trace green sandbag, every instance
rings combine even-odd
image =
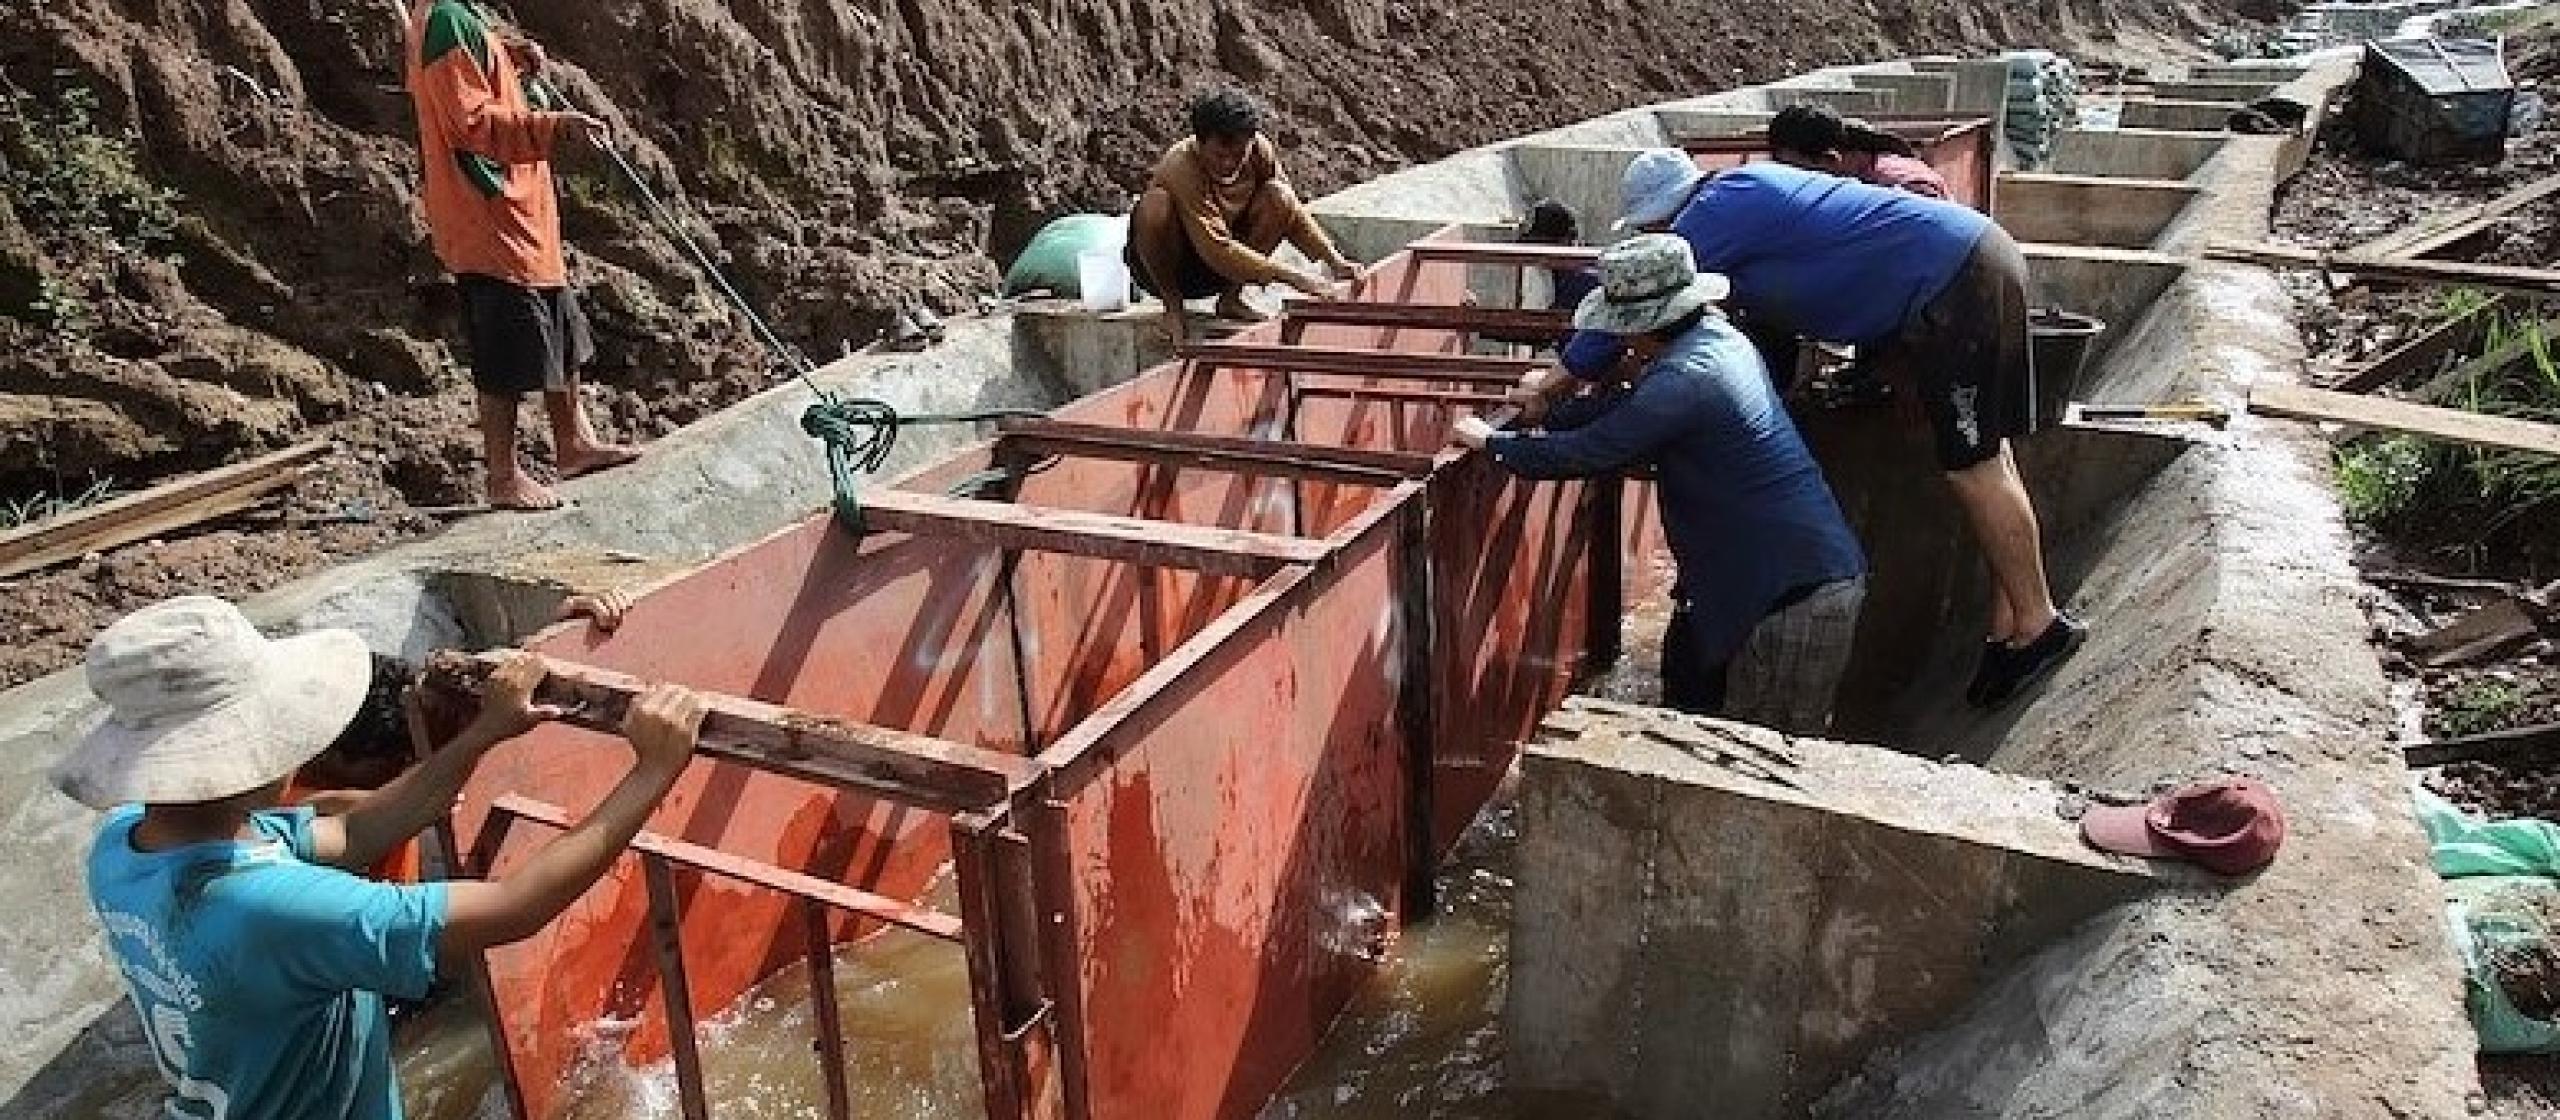
[[[1037,289],[1047,289],[1060,298],[1076,298],[1081,294],[1076,257],[1087,251],[1107,249],[1117,252],[1126,243],[1127,217],[1096,214],[1077,214],[1060,217],[1044,226],[1006,272],[1005,289],[1009,296]]]
[[[2466,1007],[2478,1034],[2480,1052],[2492,1054],[2560,1054],[2560,1024],[2519,1008],[2516,993],[2521,991],[2543,1016],[2557,1014],[2551,1007],[2560,990],[2560,955],[2555,955],[2551,916],[2560,913],[2560,881],[2534,876],[2474,876],[2445,882],[2449,930],[2465,970]]]

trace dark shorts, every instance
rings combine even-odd
[[[499,396],[568,389],[577,371],[592,358],[594,349],[590,328],[573,288],[532,288],[483,275],[466,274],[458,277],[473,382],[480,391]]]
[[[1179,290],[1179,298],[1187,301],[1223,295],[1239,286],[1237,282],[1218,273],[1200,253],[1188,234],[1188,229],[1178,224],[1178,249],[1174,283]],[[1139,252],[1134,234],[1124,248],[1124,260],[1138,286],[1149,295],[1163,297]],[[1259,189],[1229,225],[1239,238],[1251,224],[1256,204],[1264,202]]]
[[[1891,345],[1896,357],[1909,364],[1932,429],[1939,466],[1949,472],[1965,470],[1995,456],[2005,440],[2031,435],[2036,425],[2036,393],[2030,341],[2026,262],[2015,240],[1995,226],[1986,231],[1944,292],[1922,308]]]
[[[1196,249],[1187,235],[1177,237],[1179,243],[1175,281],[1181,300],[1192,300],[1221,295],[1237,286],[1212,268]],[[1124,260],[1139,287],[1148,294],[1162,298],[1165,294],[1157,291],[1153,276],[1140,257],[1133,237],[1124,251]]]

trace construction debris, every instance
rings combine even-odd
[[[183,478],[70,514],[0,534],[0,579],[37,570],[117,546],[151,538],[246,511],[277,491],[292,485],[332,446],[325,442],[311,442],[253,460]]]

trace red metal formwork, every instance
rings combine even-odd
[[[1920,157],[1946,181],[1949,199],[1985,213],[1991,212],[1997,138],[1987,118],[1950,118],[1942,116],[1897,121],[1887,114],[1872,119],[1914,143]],[[1769,157],[1765,132],[1739,136],[1688,140],[1684,145],[1701,168],[1714,171]]]
[[[1441,447],[1461,405],[1318,396],[1281,354],[1253,366],[1168,366],[1059,410],[1057,419],[1126,429],[1293,440],[1270,447],[1401,452],[1427,479],[1367,484],[1072,455],[984,496],[1041,507],[1296,538],[1322,556],[1259,581],[1128,563],[1127,546],[1070,553],[1002,545],[968,531],[1016,506],[949,508],[958,522],[854,538],[820,517],[642,595],[619,634],[597,642],[581,627],[542,636],[535,648],[595,665],[1016,754],[1038,752],[1034,780],[985,806],[939,807],[706,760],[650,828],[740,858],[904,899],[956,856],[990,1114],[1224,1118],[1255,1112],[1375,966],[1372,940],[1427,899],[1428,864],[1489,795],[1515,748],[1612,626],[1616,597],[1591,592],[1595,570],[1639,591],[1651,585],[1648,563],[1593,565],[1594,540],[1658,544],[1640,488],[1606,519],[1594,486],[1527,483]],[[627,872],[602,883],[566,921],[489,959],[505,1044],[531,1116],[553,1116],[584,1025],[602,1015],[640,1018],[629,1061],[662,1055],[670,1032],[653,990],[644,884]],[[790,897],[677,881],[691,895],[678,933],[696,1007],[717,1008],[805,950],[805,914]],[[619,774],[618,751],[586,732],[557,726],[499,748],[457,815],[468,836],[495,797],[514,792],[583,812]],[[1370,277],[1362,299],[1454,306],[1465,293],[1467,265],[1396,258]],[[1305,342],[1444,355],[1466,349],[1457,331],[1328,327]],[[930,494],[1021,453],[998,441],[958,454],[897,484]],[[1354,374],[1349,383],[1431,388],[1430,381]],[[1278,327],[1261,327],[1239,342],[1277,342]]]

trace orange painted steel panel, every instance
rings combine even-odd
[[[1090,760],[1065,772],[1066,840],[1076,872],[1072,907],[1087,1103],[1091,1116],[1201,1120],[1252,1115],[1312,1048],[1340,1008],[1375,969],[1370,954],[1397,895],[1403,862],[1404,746],[1396,724],[1397,643],[1392,523],[1376,520],[1330,565],[1277,578],[1277,591],[1248,600],[1172,679],[1050,752],[1052,761]]]

